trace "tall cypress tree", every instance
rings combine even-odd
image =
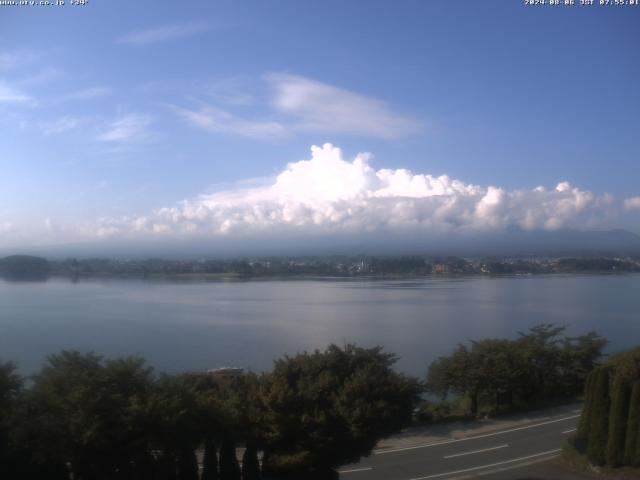
[[[218,461],[216,449],[215,444],[212,438],[208,437],[205,442],[205,447],[203,459],[203,467],[202,476],[201,480],[219,480],[218,467]]]
[[[228,431],[224,433],[220,454],[220,480],[241,480],[241,474],[236,455],[236,448],[235,443]]]
[[[601,367],[597,369],[597,376],[594,381],[593,388],[593,399],[591,415],[591,423],[589,431],[587,454],[590,461],[596,465],[604,465],[606,461],[607,442],[609,422],[610,398],[610,373],[611,369],[608,367]]]
[[[193,449],[186,447],[181,449],[178,458],[178,480],[199,480],[197,459]]]
[[[606,455],[606,463],[610,466],[616,467],[622,465],[624,458],[626,434],[628,418],[631,389],[630,385],[627,379],[620,374],[616,374],[613,381],[611,404],[609,419],[608,439]]]
[[[157,461],[157,473],[156,477],[160,480],[176,480],[177,476],[176,475],[177,468],[175,455],[170,451],[164,451]]]
[[[577,437],[580,439],[586,439],[589,434],[590,425],[592,421],[593,400],[594,396],[593,393],[594,388],[593,387],[594,380],[597,375],[597,370],[594,370],[587,376],[585,388],[584,400],[583,407],[577,433]]]
[[[640,467],[640,382],[636,382],[633,386],[631,393],[628,418],[624,456],[624,464],[629,466]]]
[[[252,443],[248,443],[245,450],[243,457],[242,466],[242,480],[260,480],[261,477],[259,463],[257,455],[257,450]]]

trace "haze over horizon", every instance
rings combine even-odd
[[[2,8],[0,21],[0,141],[0,251],[81,244],[99,247],[135,245],[136,249],[211,243],[229,251],[240,245],[257,245],[274,250],[299,242],[311,245],[382,245],[389,236],[410,244],[425,240],[491,238],[509,231],[560,232],[625,229],[640,235],[639,137],[640,91],[635,87],[640,68],[635,47],[640,41],[638,9],[604,8],[530,8],[519,3],[367,2],[367,8],[334,0],[313,5],[296,2],[191,2],[188,7],[116,0],[75,7]]]

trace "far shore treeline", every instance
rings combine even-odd
[[[214,372],[195,372],[173,375],[157,374],[139,357],[106,359],[95,354],[65,351],[49,356],[43,368],[34,377],[22,378],[13,362],[0,362],[0,478],[24,479],[33,478],[90,480],[143,480],[333,479],[337,478],[336,469],[370,454],[379,440],[414,422],[442,421],[459,414],[468,418],[542,406],[548,402],[573,400],[582,393],[585,378],[598,366],[606,341],[593,332],[574,338],[565,336],[563,327],[545,324],[520,334],[515,340],[485,339],[458,346],[450,356],[440,358],[432,364],[425,382],[399,373],[392,369],[397,357],[380,347],[364,348],[349,344],[277,359],[270,373],[225,375]],[[433,402],[433,394],[441,395],[442,402]]]
[[[469,259],[451,256],[441,257],[419,256],[369,256],[277,257],[230,259],[173,260],[169,259],[118,259],[96,258],[52,260],[28,255],[14,255],[0,258],[0,276],[10,280],[41,280],[51,275],[75,278],[85,277],[190,278],[198,279],[315,276],[332,277],[415,277],[429,275],[518,275],[531,274],[640,272],[640,257],[614,257],[598,256],[576,257],[532,257],[528,256],[503,258],[494,257]]]

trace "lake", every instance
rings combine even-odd
[[[106,356],[141,354],[158,370],[170,372],[203,370],[221,366],[240,366],[255,371],[269,370],[274,358],[335,343],[354,342],[362,346],[381,345],[400,356],[397,368],[406,373],[423,376],[430,362],[440,355],[448,354],[458,342],[488,337],[516,337],[518,332],[544,321],[567,325],[569,333],[577,335],[596,330],[611,341],[610,351],[640,344],[640,274],[615,275],[554,275],[503,277],[426,278],[397,280],[365,279],[268,280],[202,282],[178,282],[124,279],[86,279],[75,283],[68,279],[52,278],[45,282],[10,282],[0,279],[0,359],[17,361],[21,371],[26,374],[37,371],[48,354],[64,349],[92,350]]]

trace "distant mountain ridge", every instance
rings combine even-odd
[[[499,233],[483,234],[479,233],[464,235],[457,234],[445,235],[432,234],[426,235],[395,233],[377,233],[368,235],[319,237],[301,234],[297,235],[236,238],[232,240],[222,238],[208,239],[202,238],[146,241],[124,240],[23,248],[0,251],[0,257],[15,254],[26,254],[52,258],[78,257],[175,258],[223,258],[249,256],[342,255],[360,254],[381,255],[403,255],[410,254],[476,256],[593,256],[640,255],[640,235],[623,229],[600,231],[579,230],[527,231],[517,228],[509,228]]]

